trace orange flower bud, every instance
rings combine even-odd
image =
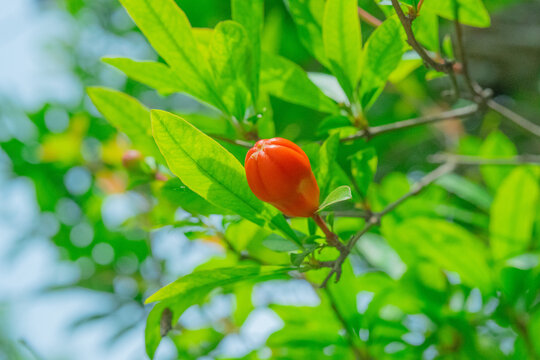
[[[311,217],[319,207],[319,189],[306,154],[300,147],[288,140],[281,138],[261,139],[248,151],[245,162],[245,167],[248,183],[255,196],[263,201],[270,203],[286,215],[293,217]]]

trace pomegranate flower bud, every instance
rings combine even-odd
[[[295,217],[311,217],[319,207],[319,189],[310,165],[309,159],[303,150],[291,141],[281,138],[261,139],[248,151],[245,162],[245,167],[248,183],[253,193],[261,200],[269,203],[288,216]]]
[[[132,150],[128,150],[123,154],[122,159],[122,163],[125,168],[131,170],[137,169],[139,167],[141,162],[143,161],[143,157],[141,153],[137,150],[130,149]]]

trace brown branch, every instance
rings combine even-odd
[[[381,26],[382,22],[382,21],[377,18],[362,8],[358,6],[358,13],[359,17],[367,23],[375,27]]]
[[[508,108],[498,103],[493,100],[487,100],[487,106],[491,109],[513,122],[522,128],[535,135],[536,136],[540,137],[540,125],[534,123],[520,115],[514,112]]]
[[[456,165],[454,162],[450,161],[441,165],[437,168],[420,179],[417,183],[413,184],[409,192],[384,208],[381,212],[375,213],[366,221],[364,228],[351,237],[346,246],[345,251],[342,251],[337,259],[332,262],[327,262],[326,266],[331,268],[330,272],[321,284],[321,288],[325,288],[328,282],[335,273],[336,277],[335,282],[339,281],[341,274],[341,270],[343,263],[349,255],[359,239],[375,226],[380,224],[381,218],[394,210],[409,198],[418,194],[426,187],[444,175],[451,172],[455,169]]]
[[[458,165],[499,165],[503,166],[520,165],[540,165],[540,155],[535,155],[527,154],[506,158],[486,158],[474,156],[470,156],[451,154],[446,154],[435,154],[429,157],[428,160],[433,163],[442,163],[450,161]]]
[[[412,22],[414,19],[404,14],[404,13],[399,4],[398,0],[391,0],[394,8],[400,21],[402,24],[407,36],[407,41],[409,44],[418,54],[423,60],[425,64],[437,71],[447,73],[452,70],[452,63],[445,60],[441,63],[434,60],[427,52],[418,42],[416,39],[412,29]]]
[[[389,132],[402,129],[423,125],[440,121],[464,117],[477,113],[479,110],[479,106],[475,104],[444,112],[434,115],[430,115],[397,122],[380,126],[372,127],[367,131],[363,130],[358,131],[357,133],[341,139],[342,142],[352,140],[363,137],[365,138],[369,138]]]
[[[312,217],[315,222],[318,226],[323,232],[325,234],[328,245],[329,245],[336,248],[340,251],[344,251],[345,247],[340,241],[338,236],[329,229],[326,223],[318,213],[315,213]]]

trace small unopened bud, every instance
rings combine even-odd
[[[461,63],[457,62],[453,64],[452,69],[453,67],[453,72],[457,74],[461,74],[463,70],[463,65]]]
[[[160,172],[156,172],[155,175],[155,180],[160,181],[166,181],[168,180],[167,176]]]
[[[123,154],[122,159],[122,163],[125,168],[129,170],[133,170],[138,169],[143,158],[142,154],[137,150],[128,150]]]

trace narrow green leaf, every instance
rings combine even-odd
[[[398,66],[405,51],[404,30],[396,16],[392,16],[384,21],[371,35],[367,41],[361,60],[362,66],[362,70],[360,92],[360,98],[362,106],[366,108],[372,105],[380,91],[385,85],[390,75]]]
[[[318,185],[319,185],[321,196],[324,197],[329,193],[329,187],[332,180],[333,171],[337,165],[335,160],[337,156],[339,145],[339,134],[332,134],[322,145],[319,151],[319,159],[315,173]]]
[[[301,67],[291,61],[277,55],[265,53],[262,59],[261,70],[261,87],[272,95],[283,100],[310,108],[322,112],[333,113],[338,110],[337,105],[328,97],[309,79],[307,75]]]
[[[465,178],[456,174],[449,174],[442,177],[435,182],[448,191],[467,201],[483,210],[489,210],[493,199],[491,195],[487,192],[485,188],[477,184],[476,184]]]
[[[423,45],[429,50],[436,52],[438,52],[440,48],[439,31],[439,23],[437,15],[435,13],[422,9],[418,15],[415,19],[412,24],[412,28],[416,38]]]
[[[517,151],[515,146],[501,131],[494,131],[484,141],[480,149],[480,156],[486,158],[503,158],[507,157],[510,158],[516,155]],[[481,172],[485,183],[494,193],[508,174],[512,171],[512,167],[506,166],[485,165],[480,167]]]
[[[351,190],[350,187],[344,185],[337,188],[330,193],[322,203],[319,207],[318,211],[320,211],[326,208],[339,202],[342,202],[348,200],[352,198]]]
[[[198,271],[182,277],[162,288],[148,298],[144,303],[148,303],[175,298],[189,297],[191,293],[206,292],[214,289],[244,281],[259,281],[268,280],[274,278],[285,277],[287,273],[292,268],[280,266],[238,266],[240,267],[222,268]]]
[[[222,110],[226,110],[213,85],[212,74],[208,62],[199,50],[189,22],[185,14],[173,0],[162,0],[158,1],[146,0],[119,0],[154,48],[165,60],[176,74],[181,77],[186,87],[186,92],[199,99],[213,105]]]
[[[377,168],[378,160],[376,152],[374,148],[369,146],[355,153],[351,158],[351,173],[360,191],[362,198],[366,196],[369,187],[375,175]]]
[[[360,23],[357,11],[358,4],[356,0],[328,0],[325,7],[323,22],[323,41],[325,53],[331,70],[338,80],[343,89],[351,101],[357,84],[359,75],[359,61],[362,49]]]
[[[150,87],[156,89],[161,95],[168,95],[177,92],[185,92],[186,87],[185,86],[182,79],[178,76],[166,65],[161,63],[150,61],[136,61],[126,58],[103,58],[102,61],[117,68],[129,77]]]
[[[215,80],[215,84],[227,109],[229,114],[233,115],[240,121],[245,118],[246,110],[252,101],[250,91],[252,88],[252,56],[250,46],[245,29],[238,23],[231,21],[223,21],[218,24],[214,30],[210,46],[210,63],[212,67]]]
[[[264,20],[264,0],[232,0],[231,3],[233,20],[239,23],[246,29],[249,43],[251,44],[251,52],[253,56],[252,77],[252,86],[251,90],[252,94],[253,102],[256,103],[258,98],[260,65],[261,59],[261,36]]]
[[[490,224],[489,228],[490,232],[491,246],[493,254],[496,259],[501,259],[516,255],[527,249],[531,241],[533,228],[540,195],[540,185],[538,177],[531,168],[524,167],[520,167],[513,170],[505,179],[497,191],[491,208],[490,217]]]
[[[111,124],[120,131],[126,134],[130,139],[134,148],[138,149],[144,154],[154,156],[159,162],[165,162],[152,137],[152,133],[150,119],[150,114],[149,110],[134,98],[118,91],[99,87],[91,87],[87,89],[88,95],[96,107]]]
[[[444,18],[451,20],[455,20],[455,4],[457,3],[459,11],[458,15],[460,23],[467,25],[478,27],[490,27],[490,16],[482,1],[483,0],[425,0],[421,8],[421,12],[427,11],[432,12]]]
[[[299,37],[302,43],[321,64],[326,65],[327,63],[327,59],[324,51],[322,30],[323,16],[325,5],[325,0],[289,0],[288,2],[291,15],[297,27]]]
[[[279,229],[295,240],[296,236],[282,215],[268,205],[257,199],[251,191],[247,183],[244,168],[234,156],[215,141],[178,116],[162,111],[155,110],[151,112],[153,133],[156,141],[172,172],[180,178],[185,185],[211,203],[234,212],[259,225],[268,223]]]
[[[297,244],[290,240],[280,236],[276,234],[272,234],[264,239],[262,243],[265,247],[271,250],[279,252],[288,252],[298,250],[301,248]]]

